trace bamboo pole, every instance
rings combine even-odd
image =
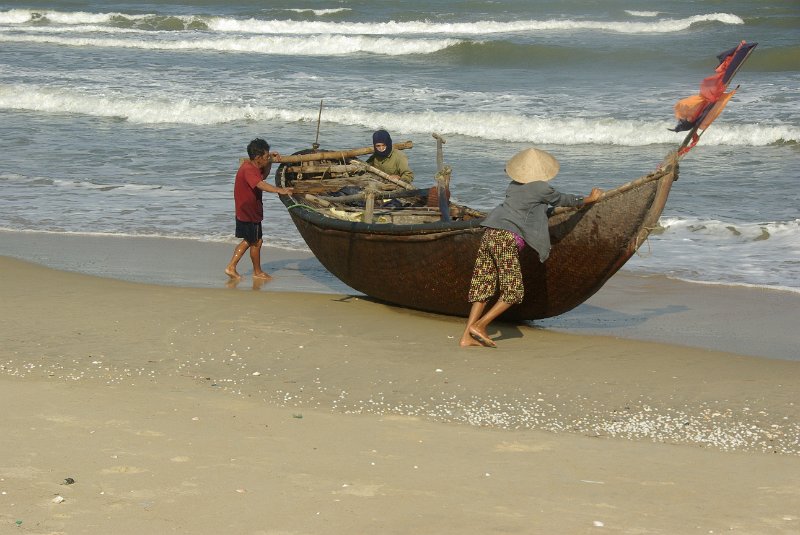
[[[375,199],[403,198],[404,197],[421,196],[427,193],[427,190],[416,189],[418,190],[406,190],[378,191],[375,195]],[[367,197],[364,191],[356,194],[344,196],[326,196],[318,195],[317,197],[335,204],[339,204],[344,203],[363,200]]]
[[[290,173],[316,174],[329,172],[332,173],[354,173],[362,169],[361,167],[354,165],[336,164],[338,165],[296,165],[287,167],[286,171]]]
[[[411,190],[415,188],[409,183],[399,179],[394,178],[380,169],[358,160],[351,160],[350,163],[360,167],[364,170],[386,180],[407,190]]]
[[[326,166],[306,165],[292,166],[285,168],[289,172],[309,174],[327,173],[325,172],[336,173],[354,173],[360,171],[365,171],[403,188],[409,190],[414,188],[411,184],[402,180],[393,178],[392,176],[375,167],[358,160],[351,160],[349,165],[334,165]]]
[[[332,192],[348,186],[354,186],[362,190],[370,186],[380,190],[385,190],[398,191],[395,185],[378,180],[378,178],[371,175],[358,175],[358,176],[336,179],[295,181],[292,186],[297,193],[317,193]]]
[[[311,194],[306,194],[305,197],[306,200],[317,203],[324,207],[328,207],[332,206],[332,203],[315,195]]]
[[[332,160],[343,160],[373,153],[375,149],[372,146],[342,151],[327,151],[296,155],[289,155],[276,157],[271,161],[279,163],[296,163],[329,159]],[[409,149],[413,148],[413,141],[393,143],[393,148],[401,150]]]

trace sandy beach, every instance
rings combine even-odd
[[[0,444],[0,524],[11,533],[241,533],[245,534],[462,533],[797,533],[800,528],[800,365],[799,361],[592,334],[575,334],[522,325],[499,325],[499,349],[458,349],[462,320],[395,308],[352,295],[306,291],[233,291],[229,288],[163,286],[61,271],[3,256],[0,380],[4,431]],[[246,279],[237,290],[253,287]]]
[[[796,330],[796,312],[800,307],[800,293],[784,292],[761,288],[705,285],[672,280],[662,276],[642,277],[620,271],[582,306],[555,318],[533,322],[533,326],[559,332],[609,336],[716,350],[738,354],[800,361]],[[56,269],[128,281],[173,286],[217,289],[226,287],[227,277],[221,273],[220,264],[230,257],[234,244],[177,239],[35,232],[16,232],[0,231],[0,255],[29,261]],[[333,277],[310,252],[264,247],[263,268],[277,277],[267,286],[254,284],[248,276],[235,285],[236,289],[246,291],[256,290],[362,296]],[[241,263],[242,273],[252,272],[249,265]],[[514,326],[505,326],[510,335],[516,335]]]
[[[471,1],[289,2],[194,0],[163,2],[0,0],[0,535],[597,535],[800,535],[800,193],[796,179],[800,161],[800,1],[478,2]],[[487,214],[506,199],[515,155],[531,147],[549,152],[554,190],[585,197],[599,187],[610,202],[553,228],[554,251],[535,291],[587,299],[559,317],[489,326],[496,347],[458,347],[466,319],[408,309],[375,300],[335,278],[312,253],[297,214],[328,211],[311,197],[346,199],[365,181],[399,206],[394,222],[416,228],[420,206],[408,206],[397,179],[381,185],[353,165],[351,149],[368,159],[376,132],[385,128],[406,159],[421,192],[447,181],[450,202]],[[289,184],[278,163],[304,181],[290,198],[264,190],[262,267],[274,279],[257,281],[247,252],[230,279],[236,219],[260,221],[262,211],[233,199],[237,172],[256,138],[281,155],[263,176],[270,184]],[[344,244],[335,260],[375,270],[375,284],[392,284],[414,271],[426,274],[409,292],[428,292],[452,271],[402,245],[382,262]],[[582,263],[620,267],[592,296],[562,282],[580,277]],[[322,175],[288,162],[309,151],[334,153]],[[681,169],[650,198],[643,184],[677,159]],[[637,253],[620,265],[602,252],[627,250],[635,224]],[[347,206],[345,219],[368,218],[369,198]],[[552,262],[567,258],[569,277],[553,276]],[[643,198],[630,204],[610,192],[624,190]],[[588,242],[562,255],[578,233]],[[642,218],[639,206],[652,202],[658,210]],[[433,224],[418,238],[436,244]],[[444,263],[474,264],[455,252]]]

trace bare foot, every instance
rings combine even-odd
[[[484,346],[469,335],[467,335],[465,339],[463,336],[459,343],[460,347],[482,347]]]
[[[265,272],[261,272],[257,273],[253,273],[253,279],[257,279],[263,281],[268,281],[273,280],[271,276]]]
[[[235,268],[228,266],[225,270],[225,274],[229,276],[232,279],[240,279],[241,275],[237,272]]]
[[[495,348],[497,347],[496,343],[489,337],[488,333],[477,328],[473,326],[469,328],[469,334],[482,345],[486,347],[490,347]]]

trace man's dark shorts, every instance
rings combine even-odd
[[[256,243],[262,239],[262,226],[261,222],[247,222],[236,219],[236,231],[235,236],[246,241],[251,245]]]

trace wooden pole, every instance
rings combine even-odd
[[[432,136],[437,142],[437,159],[436,157],[437,165],[437,172],[441,172],[444,166],[443,153],[443,145],[447,142],[442,136],[437,133],[433,133]]]
[[[273,159],[272,162],[283,163],[298,163],[310,161],[324,160],[328,159],[333,160],[343,160],[373,153],[375,149],[372,146],[342,151],[330,151],[316,152],[298,155],[282,155]],[[393,148],[403,150],[413,148],[413,141],[406,141],[393,144]]]
[[[382,191],[375,192],[375,199],[401,198],[416,196],[420,196],[428,192],[425,190],[421,190],[408,190]],[[362,200],[366,200],[366,193],[362,191],[362,192],[356,194],[344,196],[324,196],[318,195],[317,198],[325,200],[334,204],[340,205],[345,203]]]
[[[353,165],[360,167],[364,170],[388,181],[401,187],[407,190],[415,189],[412,185],[402,180],[394,178],[388,174],[381,170],[364,162],[357,160],[352,160],[349,162]]]
[[[286,171],[290,173],[316,174],[329,172],[330,173],[354,173],[363,169],[359,166],[355,165],[343,165],[302,165],[290,166],[286,168]]]
[[[324,207],[328,207],[332,206],[332,203],[315,195],[311,194],[306,194],[305,197],[306,200],[317,203]]]
[[[319,112],[316,133],[315,141],[312,145],[312,149],[316,151],[319,147],[319,134],[321,122],[321,116],[323,104],[323,100],[321,98],[320,103]]]
[[[373,222],[374,207],[376,191],[372,188],[368,187],[364,194],[366,194],[365,207],[363,214],[363,221],[368,224]]]
[[[449,200],[447,197],[451,175],[451,170],[450,166],[443,166],[435,176],[438,200],[438,204],[441,214],[441,221],[451,221],[449,210]]]

